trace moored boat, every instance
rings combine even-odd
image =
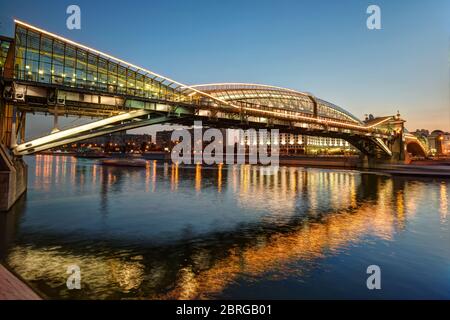
[[[99,162],[103,165],[110,166],[130,167],[145,167],[147,166],[147,162],[145,160],[141,159],[106,159]]]
[[[99,148],[87,148],[85,149],[79,149],[75,155],[75,157],[80,158],[94,159],[105,158],[109,156],[103,151]]]

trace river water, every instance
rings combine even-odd
[[[125,168],[101,166],[98,161],[71,157],[38,155],[26,158],[29,168],[28,192],[8,214],[0,214],[0,258],[35,289],[52,299],[307,299],[321,298],[406,299],[427,298],[450,299],[450,223],[449,206],[450,180],[398,177],[354,171],[295,167],[281,167],[275,175],[267,175],[258,166],[179,166],[149,161],[147,168]],[[369,265],[379,265],[381,289],[369,290],[366,284]],[[68,266],[78,265],[81,275],[81,289],[68,290]]]

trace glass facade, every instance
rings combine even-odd
[[[3,39],[0,38],[0,74],[4,74],[3,73],[5,67],[5,63],[7,55],[11,42],[7,40]]]
[[[229,83],[227,84],[217,84],[203,85],[195,86],[199,89],[207,92],[218,98],[228,101],[231,101],[237,104],[244,103],[261,108],[275,109],[289,113],[300,113],[306,116],[312,116],[314,113],[314,104],[310,96],[307,94],[288,89],[270,86],[253,84],[235,84]],[[317,102],[317,111],[320,118],[331,119],[353,124],[361,124],[361,121],[345,110],[333,104],[320,99],[314,98]]]
[[[326,101],[319,99],[317,99],[318,103],[318,115],[323,117],[340,120],[348,122],[349,121],[353,123],[360,124],[360,122],[356,117],[352,115],[348,112],[340,107]]]
[[[162,101],[184,102],[191,103],[195,100],[205,106],[217,106],[217,101],[207,98],[188,87],[181,87],[170,80],[146,71],[125,64],[125,62],[81,45],[74,44],[70,41],[29,27],[21,24],[16,24],[15,41],[15,54],[14,75],[16,79],[86,90],[98,93],[103,92],[116,95],[122,95]],[[301,115],[314,118],[315,104],[316,102],[318,117],[328,120],[338,120],[344,123],[362,125],[359,120],[344,109],[320,99],[313,98],[308,94],[293,90],[270,86],[247,84],[214,84],[196,87],[214,97],[222,100],[229,101],[238,106],[275,112],[281,115],[292,116]],[[2,49],[0,53],[7,52],[2,43]],[[0,58],[0,67],[5,63]]]
[[[188,97],[169,84],[162,83],[169,81],[147,74],[143,70],[132,68],[121,63],[71,44],[50,36],[35,31],[20,25],[16,25],[15,39],[16,43],[15,58],[15,68],[14,73],[16,79],[63,86],[95,91],[152,99],[170,101],[186,101]]]

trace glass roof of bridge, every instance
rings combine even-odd
[[[290,89],[274,86],[258,84],[238,83],[215,83],[211,84],[205,84],[190,86],[227,101],[252,100],[257,101],[262,105],[273,104],[277,100],[286,105],[296,109],[300,108],[300,111],[308,111],[312,112],[312,99],[317,100],[319,107],[319,114],[333,118],[340,118],[344,120],[349,120],[355,123],[362,124],[362,122],[355,116],[341,107],[321,99],[315,97],[311,94]]]
[[[17,20],[15,20],[16,24],[15,41],[16,39],[15,77],[22,80],[46,83],[93,90],[97,90],[142,97],[172,99],[176,101],[183,100],[187,97],[178,90],[182,84],[146,69],[86,46],[67,39]]]
[[[233,101],[247,101],[256,102],[262,106],[269,106],[300,112],[312,112],[312,94],[274,86],[240,83],[226,83],[190,86],[181,83],[128,62],[20,21],[15,20],[16,25],[15,40],[15,53],[14,74],[16,79],[28,81],[51,84],[67,87],[138,97],[168,101],[181,102],[190,102],[195,99],[212,102],[211,106],[223,106],[235,108],[240,108]],[[361,124],[359,119],[340,107],[320,99],[314,98],[318,103],[319,115]]]

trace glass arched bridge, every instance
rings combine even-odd
[[[409,140],[420,147],[409,149],[425,153],[425,147],[411,137],[405,136],[403,122],[398,115],[379,118],[364,122],[342,108],[308,93],[268,85],[237,83],[187,85],[92,48],[70,40],[15,19],[15,34],[13,38],[0,37],[0,67],[2,82],[1,142],[17,156],[30,154],[74,142],[115,132],[161,123],[192,125],[194,120],[202,120],[204,125],[226,128],[275,128],[283,132],[293,132],[307,135],[326,136],[345,139],[368,156],[383,158],[401,157]],[[100,120],[66,130],[54,130],[51,134],[29,141],[25,141],[25,121],[27,112],[50,114],[54,116],[72,115],[99,118]]]

